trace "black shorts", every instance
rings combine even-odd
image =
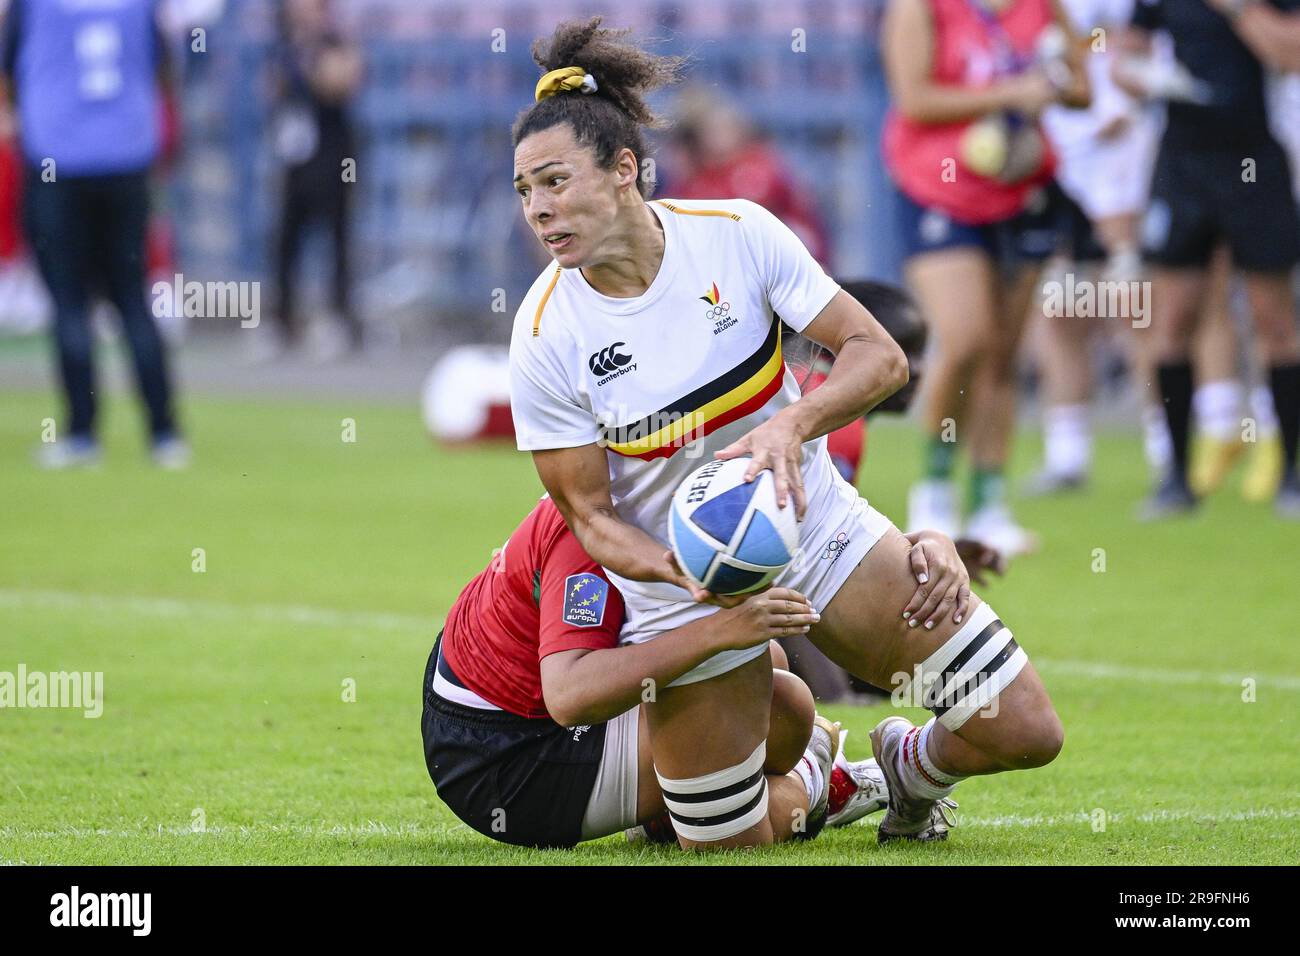
[[[451,702],[433,692],[433,676],[439,660],[436,643],[424,675],[422,731],[427,769],[440,797],[460,820],[487,837],[511,844],[536,847],[570,847],[580,842],[584,817],[602,761],[606,724],[566,729],[548,718],[528,718],[501,711],[480,710]]]
[[[1085,240],[1091,239],[1091,231],[1083,214],[1053,181],[1031,195],[1024,210],[1009,219],[982,225],[969,225],[955,220],[939,208],[923,207],[898,190],[898,223],[905,259],[916,255],[955,248],[972,247],[984,250],[1005,274],[1012,274],[1024,264],[1041,263],[1065,247],[1076,254],[1076,261],[1086,261],[1090,258],[1104,258],[1104,252],[1093,255]],[[1071,206],[1080,219],[1073,219]]]
[[[1236,268],[1259,272],[1286,272],[1300,260],[1300,216],[1293,191],[1289,160],[1285,150],[1270,137],[1256,144],[1220,150],[1193,149],[1167,136],[1162,140],[1153,175],[1150,205],[1143,223],[1143,241],[1149,261],[1172,268],[1206,267],[1217,244],[1227,242]],[[1242,180],[1249,172],[1244,162],[1252,159],[1254,182]]]

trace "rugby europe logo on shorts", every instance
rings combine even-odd
[[[563,611],[563,619],[566,624],[578,627],[596,627],[602,624],[609,586],[608,582],[596,575],[588,573],[567,576],[565,583],[565,597]]]
[[[597,379],[597,386],[602,386],[612,379],[636,370],[637,364],[631,362],[632,356],[618,351],[626,346],[626,342],[618,341],[590,356],[588,362],[590,370],[594,376],[604,376]]]
[[[737,324],[737,319],[729,315],[731,306],[729,302],[721,301],[721,297],[716,283],[711,283],[711,289],[699,298],[709,304],[711,308],[706,312],[706,317],[714,322],[714,335]]]

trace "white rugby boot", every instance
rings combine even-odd
[[[1006,504],[998,502],[985,505],[970,516],[963,536],[979,541],[1000,552],[1007,560],[1036,551],[1038,547],[1037,535],[1017,524]]]
[[[848,734],[848,730],[842,730],[840,738],[840,751],[836,758],[832,772],[829,805],[833,809],[828,816],[827,826],[840,828],[888,807],[888,786],[883,773],[874,757],[850,762],[844,755],[844,743]]]
[[[907,532],[933,530],[955,539],[959,536],[961,522],[956,489],[952,481],[936,479],[925,479],[913,485],[909,490]]]
[[[47,470],[63,470],[77,468],[92,468],[99,465],[101,460],[101,451],[98,442],[94,438],[75,436],[53,442],[43,443],[36,448],[34,456],[37,466]]]
[[[946,811],[955,805],[950,801],[914,796],[909,793],[897,769],[897,755],[904,735],[915,726],[909,721],[897,715],[882,720],[871,733],[873,754],[886,780],[888,795],[888,808],[878,830],[878,843],[883,844],[897,840],[910,840],[922,842],[945,840],[956,819],[950,819]]]

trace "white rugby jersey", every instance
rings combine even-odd
[[[798,383],[781,358],[780,323],[802,332],[839,290],[791,230],[764,208],[747,200],[656,200],[648,203],[664,228],[665,248],[660,269],[644,295],[613,299],[594,290],[579,271],[551,265],[536,280],[516,314],[510,352],[511,402],[519,450],[543,450],[603,442],[607,450],[613,503],[620,517],[666,544],[670,500],[681,480],[724,448],[801,397]],[[803,446],[805,488],[810,505],[831,488],[835,475],[822,437]],[[670,585],[619,580],[618,587],[666,600],[681,600],[683,592]]]

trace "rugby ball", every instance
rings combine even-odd
[[[688,476],[675,491],[670,509],[669,532],[671,546],[681,569],[698,585],[717,594],[740,594],[757,590],[775,579],[793,560],[799,543],[798,525],[792,496],[784,509],[777,507],[774,473],[766,469],[747,484],[743,479],[752,459],[740,458],[726,461],[712,460]]]

